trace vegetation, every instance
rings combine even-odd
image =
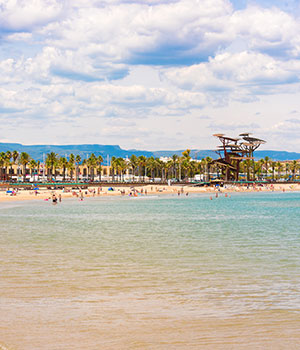
[[[112,181],[125,181],[123,180],[142,181],[149,180],[166,181],[170,179],[174,181],[188,181],[197,175],[204,181],[209,181],[216,178],[224,178],[222,171],[214,162],[212,158],[208,157],[196,161],[191,158],[191,151],[188,149],[179,156],[174,154],[171,158],[163,159],[158,158],[132,155],[129,159],[111,157],[110,167],[103,167],[103,157],[100,155],[96,156],[93,152],[88,158],[82,160],[80,156],[72,154],[63,157],[53,152],[47,153],[44,164],[31,158],[29,154],[23,152],[19,154],[17,151],[10,152],[10,151],[0,153],[0,181],[8,181],[14,176],[26,182],[26,176],[29,175],[39,182],[42,175],[46,175],[48,181],[55,181],[59,175],[61,180],[76,181],[83,178],[93,181],[97,178],[100,182],[103,175],[110,176]],[[286,179],[295,180],[300,178],[300,166],[299,162],[295,160],[290,162],[278,162],[274,161],[268,157],[257,161],[252,161],[246,160],[240,163],[240,180],[257,180],[268,179],[273,180]]]

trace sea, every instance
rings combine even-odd
[[[300,349],[300,192],[265,192],[260,193],[233,193],[216,197],[208,194],[141,196],[135,198],[125,197],[96,197],[83,200],[67,199],[56,205],[46,201],[0,202],[0,350],[174,350],[281,349]]]

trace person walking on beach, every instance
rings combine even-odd
[[[63,195],[59,194],[59,202],[63,201],[62,200],[62,196]]]

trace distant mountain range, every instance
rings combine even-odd
[[[75,155],[79,154],[83,159],[88,157],[92,152],[97,156],[102,155],[105,165],[108,157],[111,158],[112,156],[125,158],[130,157],[133,153],[137,156],[143,155],[147,157],[153,156],[156,157],[169,157],[175,154],[181,155],[184,150],[176,150],[148,151],[144,151],[132,149],[126,150],[117,145],[81,144],[83,145],[24,145],[16,143],[0,143],[0,152],[13,151],[15,150],[19,152],[27,152],[34,159],[42,161],[45,154],[52,152],[54,152],[61,156],[68,156],[72,153]],[[256,159],[260,159],[267,156],[274,160],[296,160],[300,159],[300,153],[283,151],[259,150],[254,153]],[[214,159],[217,158],[217,154],[212,150],[200,150],[192,149],[191,154],[192,158],[201,159],[209,156]]]
[[[258,150],[254,152],[254,156],[256,160],[258,160],[266,157],[267,156],[271,159],[275,161],[293,160],[297,160],[300,159],[300,153],[294,152],[281,151],[267,150]],[[200,150],[192,149],[190,155],[191,153],[192,158],[196,159],[200,159],[208,157],[210,157],[214,159],[218,158],[218,155],[212,150]],[[157,157],[169,157],[173,155],[173,154],[182,155],[183,150],[178,150],[174,151],[156,151],[152,153]]]

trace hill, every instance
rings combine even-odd
[[[107,156],[112,157],[112,156],[125,158],[135,154],[137,157],[141,155],[148,157],[152,156],[157,157],[170,157],[175,154],[182,155],[183,149],[178,150],[147,151],[132,149],[123,149],[117,145],[81,144],[83,145],[24,145],[17,143],[0,143],[0,152],[12,151],[16,150],[19,152],[27,152],[34,159],[42,161],[45,154],[52,152],[54,152],[61,156],[68,156],[72,153],[75,155],[79,154],[83,159],[88,157],[92,152],[97,156],[102,155],[105,165],[107,161]],[[256,159],[264,158],[267,156],[271,159],[276,161],[291,160],[296,160],[300,159],[300,153],[293,152],[266,150],[259,150],[254,153]],[[191,154],[192,158],[200,159],[208,157],[215,159],[217,158],[217,154],[212,150],[202,150],[192,149]]]
[[[68,156],[72,153],[75,155],[80,155],[82,159],[87,158],[93,152],[96,156],[101,155],[104,160],[104,165],[107,161],[107,156],[111,157],[113,156],[126,158],[127,156],[130,157],[133,153],[137,156],[144,155],[148,157],[153,156],[153,152],[135,150],[133,149],[126,150],[122,149],[117,145],[105,145],[93,144],[71,145],[24,145],[16,143],[0,143],[0,152],[13,151],[15,150],[19,152],[27,152],[33,159],[43,161],[43,155],[51,152],[55,152],[60,156]]]
[[[294,152],[281,151],[265,150],[259,150],[254,152],[255,159],[258,160],[266,157],[267,155],[271,159],[275,161],[296,160],[300,159],[300,153]],[[215,159],[219,156],[212,150],[200,150],[192,149],[190,154],[192,158],[196,159],[200,159],[208,157]],[[157,151],[153,152],[156,157],[170,157],[174,154],[178,155],[182,155],[183,149],[181,150]]]

